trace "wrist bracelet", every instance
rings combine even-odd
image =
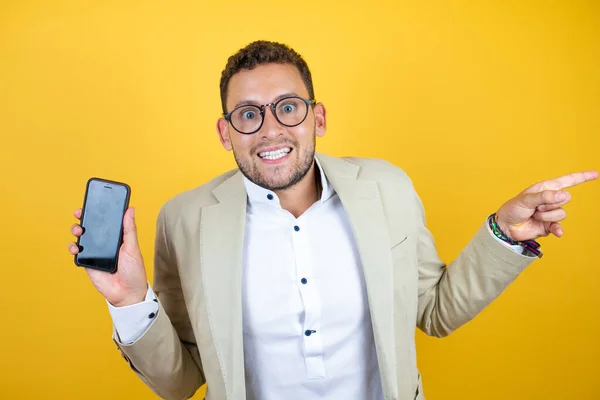
[[[497,214],[495,213],[488,217],[488,224],[492,232],[496,237],[505,242],[511,245],[519,245],[523,247],[532,253],[540,259],[543,255],[540,249],[540,244],[534,240],[518,241],[513,240],[509,236],[504,233],[497,222]]]

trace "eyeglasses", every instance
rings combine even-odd
[[[265,108],[270,107],[273,114],[278,122],[287,127],[292,127],[300,125],[306,118],[308,114],[309,106],[316,104],[316,100],[308,100],[295,96],[289,96],[272,103],[261,105],[243,105],[236,108],[227,114],[222,115],[230,123],[235,130],[242,134],[252,134],[258,132],[261,128],[263,124],[265,115]]]

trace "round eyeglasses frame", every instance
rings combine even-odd
[[[275,102],[262,105],[250,105],[256,107],[260,110],[261,121],[257,129],[251,132],[243,132],[237,129],[231,120],[231,116],[234,112],[240,108],[244,107],[248,107],[248,105],[242,105],[237,107],[228,113],[222,115],[231,125],[235,130],[241,134],[248,135],[253,134],[257,132],[261,129],[264,122],[265,116],[265,108],[270,107],[273,115],[278,122],[282,125],[288,127],[293,127],[297,126],[301,124],[306,120],[310,106],[311,105],[315,105],[317,103],[316,99],[308,100],[298,96],[290,96],[279,99]],[[283,123],[278,117],[276,112],[277,106],[280,102],[290,99],[299,99],[303,101],[307,105],[306,110],[305,116],[298,123],[291,125]]]

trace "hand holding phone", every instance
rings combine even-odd
[[[125,306],[143,301],[147,291],[147,279],[142,256],[139,247],[133,209],[128,207],[129,187],[121,183],[94,178],[88,181],[84,204],[84,209],[75,210],[75,217],[81,220],[81,224],[74,224],[70,230],[78,242],[69,244],[69,252],[75,256],[75,263],[84,268],[97,290],[114,306]]]

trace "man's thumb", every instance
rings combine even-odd
[[[124,231],[123,232],[123,241],[126,243],[137,243],[137,230],[135,220],[135,212],[134,208],[129,208],[126,212],[124,216],[123,227]]]

